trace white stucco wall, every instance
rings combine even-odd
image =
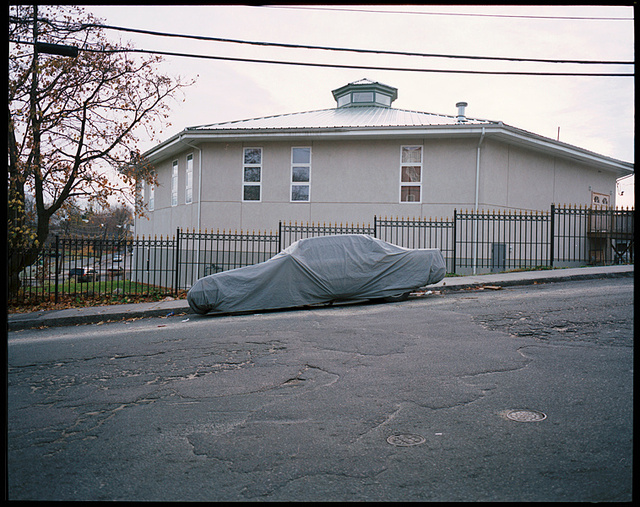
[[[372,223],[374,215],[408,217],[450,217],[455,209],[474,209],[478,137],[454,139],[424,138],[332,141],[303,138],[295,141],[231,143],[211,142],[202,145],[202,202],[199,203],[199,151],[186,147],[180,154],[157,165],[159,185],[155,192],[155,211],[149,213],[151,220],[137,219],[136,235],[173,235],[177,227],[197,229],[198,206],[201,208],[201,228],[211,230],[276,231],[279,220],[324,223]],[[551,204],[590,204],[591,190],[615,196],[615,174],[590,168],[585,165],[486,138],[480,148],[479,209],[511,209],[548,210]],[[402,145],[423,145],[422,203],[400,203],[400,151]],[[293,147],[311,147],[311,203],[290,202],[291,149]],[[262,147],[262,202],[242,202],[242,167],[243,147]],[[193,154],[193,204],[185,205],[185,170],[187,154]],[[171,207],[171,166],[174,159],[179,161],[178,206]]]

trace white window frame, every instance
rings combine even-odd
[[[171,189],[171,206],[173,207],[177,206],[178,202],[178,173],[179,167],[178,160],[174,160],[172,163]]]
[[[263,170],[263,148],[259,147],[244,147],[242,153],[242,202],[262,202],[262,192]],[[245,163],[247,150],[259,150],[260,154],[260,163]],[[245,181],[245,170],[248,168],[259,168],[259,181]],[[259,192],[259,199],[245,199],[245,187],[257,187]]]
[[[312,148],[309,146],[297,146],[291,148],[291,165],[290,180],[291,178],[290,187],[290,202],[295,203],[307,203],[311,201],[310,197],[312,157]],[[294,162],[294,150],[298,149],[309,150],[309,157],[308,162]],[[294,168],[308,168],[308,179],[305,181],[294,181]],[[294,199],[293,191],[295,187],[307,187],[307,199]]]
[[[186,158],[185,179],[185,204],[191,204],[193,201],[193,154],[188,154]]]
[[[400,164],[399,187],[399,202],[402,204],[421,204],[423,199],[424,163],[423,165],[424,155],[424,149],[423,145],[402,145],[400,151]],[[420,173],[420,181],[403,181],[403,175],[407,167],[419,167]],[[403,200],[403,187],[417,187],[420,194],[419,199],[414,201],[408,200]],[[405,161],[403,157],[406,148],[420,148],[420,162],[409,161]]]
[[[148,207],[149,211],[154,211],[155,198],[154,193],[155,195],[155,189],[153,185],[149,185],[149,196]]]

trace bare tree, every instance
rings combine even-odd
[[[137,147],[139,134],[154,140],[154,125],[167,123],[168,103],[187,84],[158,72],[159,57],[137,55],[112,46],[106,39],[98,21],[78,8],[65,6],[22,6],[10,6],[9,30],[8,171],[8,271],[11,289],[17,287],[19,271],[34,261],[48,237],[51,217],[70,199],[84,198],[104,206],[112,199],[133,204],[138,215],[145,213],[135,198],[137,185],[156,183],[153,168],[143,160]],[[50,45],[78,48],[77,57],[42,54]],[[26,193],[35,197],[34,217],[28,220],[25,198]],[[29,250],[29,255],[13,255],[19,251]]]

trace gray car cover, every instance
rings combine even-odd
[[[437,249],[408,249],[393,245],[367,235],[341,235],[314,237],[300,240],[265,262],[210,275],[199,279],[188,292],[187,299],[190,306],[196,313],[204,314],[210,311],[231,312],[284,308],[339,300],[380,298],[398,295],[426,285],[437,283],[444,278],[446,269],[442,253]]]

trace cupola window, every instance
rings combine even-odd
[[[332,91],[334,97],[337,103],[338,108],[344,107],[367,106],[390,107],[392,102],[397,98],[397,90],[396,88],[366,79],[350,83],[342,87]]]

